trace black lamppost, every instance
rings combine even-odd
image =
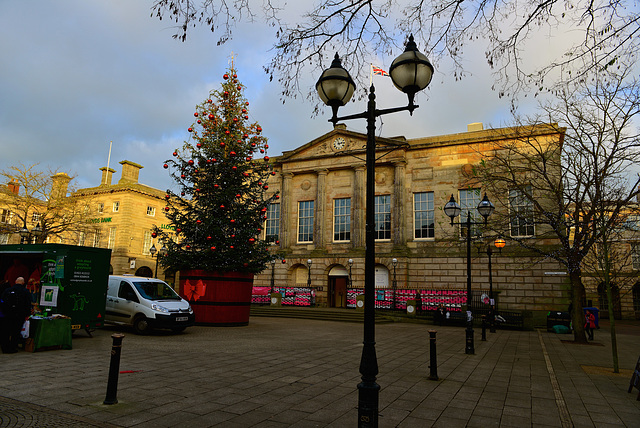
[[[271,275],[270,290],[270,294],[272,294],[274,289],[275,270],[276,261],[277,260],[273,259],[271,261],[272,270]]]
[[[490,243],[487,247],[488,262],[489,274],[489,296],[491,309],[490,324],[490,332],[495,334],[495,301],[493,295],[492,263],[492,248]],[[506,244],[505,240],[501,238],[497,238],[494,242],[494,244],[498,249],[500,253]]]
[[[308,270],[308,277],[307,286],[310,290],[311,288],[311,281],[310,272],[312,264],[312,260],[310,259],[307,260]]]
[[[358,427],[378,427],[378,402],[380,386],[375,382],[378,371],[375,343],[375,209],[374,201],[375,195],[375,121],[378,116],[403,111],[413,112],[418,106],[414,104],[414,97],[417,92],[427,87],[431,80],[434,70],[426,56],[419,52],[411,35],[404,52],[394,60],[390,67],[389,73],[394,85],[408,96],[408,106],[380,110],[376,109],[375,89],[372,83],[369,92],[367,110],[361,113],[337,118],[338,109],[349,101],[355,90],[355,84],[349,74],[342,66],[337,53],[329,69],[324,71],[316,84],[316,88],[322,101],[332,108],[332,118],[328,120],[336,125],[339,120],[367,119],[366,168],[366,216],[365,239],[364,330],[363,350],[360,364],[361,382],[358,386],[359,393],[358,412]]]
[[[467,262],[467,320],[466,339],[465,354],[474,354],[474,342],[473,321],[471,309],[472,303],[471,278],[471,225],[483,224],[471,221],[471,210],[469,209],[467,213],[467,219],[465,223],[454,223],[454,218],[460,215],[461,208],[456,202],[452,194],[449,201],[444,208],[445,214],[451,218],[451,225],[457,224],[466,226]],[[477,210],[484,219],[484,223],[486,225],[488,217],[492,214],[495,209],[494,205],[489,201],[485,192],[484,197],[477,207]]]
[[[348,260],[349,270],[348,287],[351,288],[352,288],[352,267],[354,262],[352,258]]]
[[[148,250],[151,254],[152,260],[156,254],[157,252],[157,257],[155,265],[155,271],[154,278],[157,278],[157,273],[159,261],[159,257],[164,255],[167,254],[168,250],[163,244],[160,250],[157,250],[154,244],[152,244],[152,247]]]
[[[393,271],[393,281],[392,285],[393,293],[393,310],[395,311],[397,306],[396,303],[396,290],[397,286],[396,275],[396,267],[399,261],[395,258],[392,259]]]

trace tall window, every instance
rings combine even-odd
[[[480,201],[480,189],[459,190],[461,211],[460,216],[461,229],[460,229],[462,238],[467,236],[466,223],[469,212],[471,215],[471,236],[481,236],[481,231],[478,224],[482,222],[483,220],[482,216],[478,213],[477,207]]]
[[[113,202],[113,206],[112,211],[114,212],[118,212],[119,210],[119,201],[115,201],[117,202]]]
[[[380,240],[387,240],[391,239],[391,200],[390,195],[382,195],[378,196],[375,196],[375,239]]]
[[[97,209],[98,213],[103,213],[104,211],[104,203],[99,203]]]
[[[34,212],[32,215],[32,222],[35,223],[39,222],[40,220],[40,214]]]
[[[150,249],[152,242],[152,240],[151,231],[146,230],[148,231],[144,231],[143,243],[143,247],[142,252],[145,256],[150,254],[149,248]]]
[[[434,228],[434,205],[433,192],[422,192],[418,193],[414,193],[414,239],[433,238],[435,237]]]
[[[276,242],[279,238],[280,216],[280,203],[273,203],[268,206],[266,215],[265,236],[265,240],[268,242]]]
[[[153,217],[155,216],[155,207],[148,206],[147,209],[147,215]]]
[[[10,211],[6,209],[0,209],[0,222],[3,223],[10,223]]]
[[[113,227],[109,229],[108,248],[112,250],[115,246],[116,233],[116,229],[117,228]]]
[[[298,242],[313,242],[314,214],[314,201],[300,201],[298,209]]]
[[[515,189],[509,191],[510,221],[510,228],[511,236],[520,237],[532,236],[535,234],[533,212],[533,205],[530,199],[525,197],[525,192],[531,196],[531,187],[528,186],[522,191]]]
[[[350,241],[350,231],[351,209],[351,199],[349,198],[334,199],[334,241]]]
[[[85,242],[85,232],[79,232],[78,241],[78,245],[80,246],[84,246]]]
[[[94,233],[94,237],[92,246],[94,247],[98,247],[100,242],[100,233],[101,232],[97,231]]]
[[[640,244],[632,244],[631,246],[632,268],[635,270],[640,270]]]

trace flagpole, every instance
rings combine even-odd
[[[369,87],[371,87],[372,83],[373,69],[373,65],[371,62],[370,67],[370,78]]]

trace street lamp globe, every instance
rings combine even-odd
[[[21,238],[26,239],[29,237],[30,233],[25,224],[22,229],[20,229],[19,233],[21,237]]]
[[[397,266],[398,262],[397,258],[393,258],[392,260],[392,264],[395,268]]]
[[[331,64],[330,68],[324,71],[316,83],[316,89],[322,101],[327,105],[332,107],[334,119],[336,119],[338,108],[345,105],[351,99],[356,87],[354,82],[347,70],[342,67],[338,54],[336,53],[334,59]]]
[[[417,47],[412,34],[410,36],[404,52],[393,61],[389,69],[389,73],[393,83],[399,90],[407,94],[410,106],[413,106],[414,97],[416,93],[427,87],[431,81],[434,72],[434,68],[425,55],[418,51]]]
[[[498,238],[494,241],[494,245],[500,250],[506,246],[506,241],[502,238]]]
[[[167,247],[163,244],[159,251],[159,255],[161,256],[165,256],[168,252],[168,251]]]
[[[452,193],[450,200],[445,204],[444,209],[445,214],[451,218],[451,224],[453,224],[454,219],[460,215],[461,211],[461,207],[457,203],[454,198]]]
[[[486,224],[487,219],[494,211],[495,210],[495,206],[489,201],[487,196],[486,193],[485,193],[483,198],[478,205],[477,208],[478,211],[484,219]]]
[[[149,251],[152,257],[154,257],[157,251],[158,251],[155,246],[154,243],[149,249]]]
[[[42,236],[43,231],[40,225],[40,223],[38,223],[31,231],[31,232],[34,236],[39,237],[41,234]]]

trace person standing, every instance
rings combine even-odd
[[[3,353],[14,353],[18,351],[18,346],[21,339],[21,332],[24,322],[31,313],[31,300],[29,291],[24,287],[24,277],[18,277],[13,286],[5,290],[0,297],[0,303],[4,317],[3,327],[1,332],[0,343]]]
[[[595,316],[590,310],[586,310],[585,317],[585,331],[587,332],[589,341],[590,340],[594,340],[594,329],[596,328],[595,321]]]

